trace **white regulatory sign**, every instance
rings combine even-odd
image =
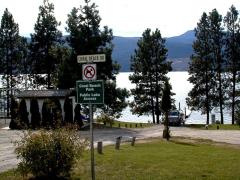
[[[84,63],[99,62],[105,62],[106,60],[105,54],[95,54],[91,55],[78,55],[77,58],[77,62],[80,63]]]
[[[96,64],[83,64],[82,67],[82,79],[85,80],[96,80],[97,78],[97,73]]]

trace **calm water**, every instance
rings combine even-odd
[[[172,90],[176,95],[174,96],[176,105],[177,108],[179,108],[179,102],[182,110],[187,109],[187,114],[190,114],[190,116],[186,121],[186,123],[190,124],[194,123],[195,124],[205,124],[206,122],[206,115],[201,115],[201,113],[199,112],[193,111],[191,112],[188,108],[186,104],[185,100],[189,91],[191,90],[192,86],[187,80],[189,76],[187,72],[170,72],[168,75],[169,79],[170,77],[170,82],[172,86]],[[152,121],[152,117],[150,116],[141,116],[133,115],[131,112],[129,107],[123,111],[122,116],[119,120],[121,121],[140,122],[147,122]],[[133,88],[134,88],[135,85],[130,82],[128,78],[131,73],[120,73],[117,77],[117,86],[123,88],[125,88],[129,90]],[[231,123],[231,117],[229,111],[225,110],[224,117],[224,121],[227,125]],[[215,111],[211,113],[216,115],[216,120],[219,120],[220,118],[219,112],[215,110]],[[1,80],[0,78],[0,87],[2,87]],[[134,97],[130,97],[129,100],[131,101]],[[24,83],[20,85],[24,86]]]
[[[193,111],[191,112],[188,108],[185,100],[189,91],[191,90],[192,86],[187,80],[189,76],[187,72],[171,72],[167,74],[170,79],[170,82],[172,86],[172,90],[176,95],[172,98],[175,98],[176,102],[175,101],[177,109],[178,108],[180,102],[180,107],[182,110],[187,109],[187,114],[190,114],[190,116],[186,121],[187,124],[205,124],[206,122],[206,115],[201,115],[201,113],[199,112]],[[150,116],[141,116],[133,115],[131,112],[129,107],[123,111],[122,116],[119,120],[121,121],[140,122],[145,122],[152,121],[152,117]],[[125,88],[129,90],[135,86],[135,85],[130,82],[128,78],[131,73],[120,73],[117,77],[117,86],[123,88]],[[224,117],[224,121],[227,125],[231,123],[230,113],[226,111],[225,110]],[[220,117],[219,112],[215,111],[211,113],[216,115],[216,120],[220,120]],[[130,97],[129,99],[130,101],[134,98]],[[211,118],[210,121],[211,123]]]

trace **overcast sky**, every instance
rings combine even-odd
[[[176,36],[194,28],[199,20],[203,12],[209,12],[215,8],[224,16],[233,3],[240,11],[240,0],[94,0],[98,7],[102,19],[101,26],[107,25],[108,27],[112,28],[115,36],[141,36],[142,32],[147,28],[156,29],[154,28],[159,28],[164,37]],[[33,32],[33,28],[37,18],[39,10],[38,8],[43,2],[43,0],[0,0],[0,15],[1,17],[6,7],[13,15],[15,22],[19,23],[20,34],[26,36]],[[55,4],[55,16],[62,24],[59,29],[66,35],[65,31],[67,16],[73,7],[78,7],[83,4],[84,0],[49,0]]]

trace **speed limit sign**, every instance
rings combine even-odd
[[[96,64],[83,64],[82,67],[82,76],[83,80],[95,80],[97,79],[97,75]]]

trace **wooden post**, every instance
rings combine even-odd
[[[119,129],[121,126],[120,122],[118,125]]]
[[[137,124],[135,124],[136,129],[137,128]]]
[[[130,124],[130,128],[132,128],[132,124]]]
[[[116,142],[115,149],[118,150],[120,149],[121,138],[123,137],[120,136],[116,138]]]
[[[125,128],[127,128],[127,124],[125,124]]]
[[[104,154],[102,153],[103,143],[101,141],[97,143],[97,150],[99,154]]]
[[[132,137],[131,146],[134,146],[135,144],[136,137]]]

